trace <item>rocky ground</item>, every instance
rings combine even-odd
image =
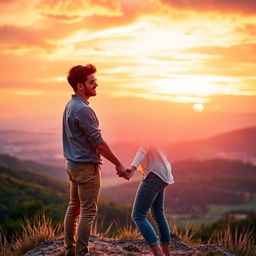
[[[144,240],[134,240],[130,239],[120,240],[111,239],[92,236],[90,240],[90,250],[91,256],[107,256],[111,255],[120,256],[148,256],[152,255],[148,246]],[[237,256],[224,248],[220,246],[216,245],[203,245],[196,247],[191,247],[186,244],[176,236],[172,235],[171,254],[173,256],[187,255],[185,256]],[[64,247],[63,238],[58,240],[52,241],[48,241],[30,251],[23,255],[24,256],[64,256]]]

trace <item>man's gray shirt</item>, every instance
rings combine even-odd
[[[63,118],[63,128],[62,132],[63,138],[63,146],[64,156],[66,159],[66,167],[71,168],[76,167],[84,163],[96,163],[101,164],[101,159],[100,155],[96,150],[96,146],[104,141],[101,134],[99,127],[99,122],[97,117],[95,113],[87,101],[78,95],[72,95],[71,100],[67,104],[64,111]]]

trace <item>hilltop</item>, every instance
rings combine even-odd
[[[91,236],[90,242],[89,244],[91,252],[90,253],[91,256],[108,256],[112,255],[121,256],[147,256],[152,255],[148,246],[143,239],[128,239],[118,240],[98,237],[96,236]],[[220,256],[237,256],[226,249],[220,246],[216,245],[202,245],[194,247],[189,246],[176,236],[172,234],[171,253],[172,256],[201,256],[205,255]],[[64,256],[64,243],[63,239],[52,241],[48,241],[26,253],[22,256]]]

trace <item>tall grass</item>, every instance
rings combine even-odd
[[[9,243],[7,241],[6,237],[3,232],[4,231],[0,230],[0,256],[4,256],[8,255],[7,252],[8,254]]]
[[[127,224],[123,226],[114,221],[112,222],[104,229],[104,220],[99,224],[100,223],[96,220],[93,226],[91,234],[94,235],[102,237],[120,239],[139,239],[143,238],[139,231],[132,225],[131,224]]]
[[[229,224],[226,229],[224,231],[217,235],[217,242],[224,247],[237,254],[243,256],[251,256],[256,255],[256,244],[255,246],[254,238],[255,234],[251,231],[247,229],[243,230],[239,232],[236,228],[233,233]]]
[[[47,218],[43,215],[44,216],[37,216],[31,223],[28,218],[21,222],[20,223],[22,230],[21,234],[15,236],[12,240],[8,243],[3,233],[1,232],[0,256],[20,256],[39,245],[45,241],[55,239],[59,237],[62,232],[62,225],[58,224],[57,226],[54,226],[51,219]]]
[[[138,229],[132,226],[127,224],[128,225],[126,225],[122,227],[118,226],[117,228],[117,232],[114,238],[119,239],[141,239],[143,238],[141,234],[138,230]]]
[[[219,233],[213,233],[209,239],[208,243],[217,243],[227,249],[241,256],[252,256],[256,255],[255,235],[251,230],[247,229],[240,231],[237,229],[232,229],[229,223],[223,231],[216,231]],[[179,237],[183,241],[187,243],[192,246],[196,246],[197,245],[202,244],[202,241],[195,237],[198,237],[197,233],[199,232],[200,227],[194,227],[190,224],[186,224],[185,228],[179,228],[174,222],[171,226],[171,232]]]
[[[111,230],[113,226],[115,223],[114,221],[110,223],[107,227],[107,228],[104,229],[103,226],[104,228],[104,218],[99,225],[99,220],[98,222],[97,218],[93,225],[91,232],[92,235],[103,237],[107,237],[110,238],[112,233]]]
[[[32,222],[27,219],[20,223],[22,228],[22,232],[11,240],[13,241],[8,242],[4,234],[0,230],[0,256],[20,256],[44,242],[48,240],[53,240],[59,238],[62,233],[63,228],[60,224],[56,226],[53,225],[51,219],[47,218],[44,215],[40,217],[36,217]],[[229,250],[241,256],[249,256],[256,255],[256,249],[254,239],[255,234],[251,231],[247,230],[240,232],[236,229],[231,229],[229,224],[224,231],[218,233],[217,235],[213,233],[209,241],[211,243],[216,243],[216,242]],[[137,228],[130,224],[122,226],[113,221],[111,224],[106,226],[102,220],[100,224],[96,221],[92,229],[92,234],[98,236],[119,239],[139,239],[143,238]],[[171,232],[176,235],[185,242],[193,246],[197,245],[202,242],[195,239],[198,229],[189,224],[182,228],[179,228],[175,223],[171,225]]]
[[[201,244],[202,242],[201,240],[197,238],[197,239],[195,238],[198,231],[199,231],[199,227],[193,227],[191,223],[187,223],[186,226],[181,228],[177,226],[178,225],[174,222],[171,226],[170,224],[171,229],[171,233],[175,234],[176,235],[183,241],[189,244],[195,246],[193,245]]]

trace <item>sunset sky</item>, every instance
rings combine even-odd
[[[92,63],[99,69],[96,74],[99,84],[96,97],[90,99],[90,103],[97,113],[104,136],[111,141],[122,141],[143,138],[147,140],[151,138],[162,140],[178,140],[201,137],[238,128],[256,125],[256,0],[236,0],[230,1],[208,0],[138,0],[134,1],[122,0],[0,0],[0,123],[1,129],[18,129],[36,131],[59,131],[61,127],[61,118],[64,106],[72,93],[71,87],[66,82],[67,71],[74,65]]]

